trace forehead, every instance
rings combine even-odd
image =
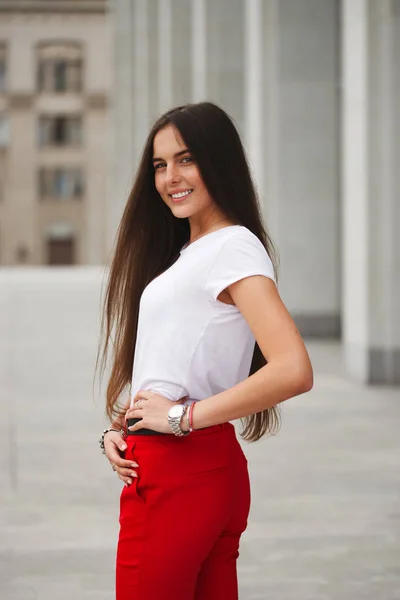
[[[179,131],[171,125],[168,125],[157,133],[154,139],[153,146],[153,157],[165,157],[176,153],[185,148],[185,144],[180,135]]]

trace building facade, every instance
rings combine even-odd
[[[0,265],[104,264],[112,245],[149,127],[158,114],[177,104],[210,99],[224,108],[234,119],[241,133],[260,196],[264,218],[280,255],[280,293],[304,336],[342,338],[348,372],[364,383],[400,384],[400,168],[400,0],[108,0],[0,0]]]
[[[342,338],[349,372],[363,382],[400,383],[400,184],[400,76],[400,0],[113,0],[115,57],[114,68],[115,93],[114,130],[113,198],[109,214],[109,245],[112,241],[150,123],[165,109],[190,101],[214,100],[234,118],[242,135],[260,194],[265,221],[280,253],[280,293],[304,335]]]
[[[109,102],[111,67],[110,21],[105,0],[51,0],[0,1],[0,266],[28,265],[102,264],[106,256],[106,194],[110,144],[109,123]]]

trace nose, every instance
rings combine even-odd
[[[180,179],[179,168],[173,163],[171,163],[171,164],[167,166],[166,173],[166,182],[168,186],[170,186],[177,183]]]

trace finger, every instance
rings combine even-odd
[[[118,450],[114,448],[109,448],[111,449],[106,449],[106,455],[108,459],[112,462],[116,464],[120,464],[120,461],[125,459],[121,457],[121,456]]]
[[[140,416],[140,411],[142,411],[144,407],[145,402],[147,402],[147,400],[143,400],[143,402],[141,399],[136,402],[133,405],[125,414],[125,420],[128,418],[132,417],[136,417]]]
[[[144,424],[143,423],[144,419],[142,419],[136,423],[132,426],[128,427],[128,430],[132,432],[134,432],[147,426]]]
[[[118,468],[116,472],[120,475],[126,479],[129,478],[134,478],[138,476],[137,472],[135,470],[124,468]]]
[[[127,444],[122,440],[120,441],[118,441],[117,445],[120,451],[125,451],[127,447]]]
[[[140,418],[143,407],[138,407],[140,408],[133,408],[128,411],[125,416],[125,420],[127,420],[129,418]]]
[[[120,461],[121,465],[119,465],[121,468],[128,469],[131,467],[133,467],[134,468],[140,466],[133,460],[127,460],[121,459]]]
[[[117,454],[120,455],[120,451],[123,452],[126,450],[127,446],[126,442],[121,437],[121,439],[117,441],[113,440],[108,440],[105,444],[105,448],[107,453],[108,453],[112,452]]]
[[[117,473],[118,476],[121,481],[128,487],[130,486],[132,482],[132,478],[130,478],[122,476]]]
[[[139,399],[143,399],[147,400],[152,392],[151,392],[147,390],[139,390],[135,396],[134,397],[134,401],[136,401]]]
[[[131,461],[123,459],[119,459],[115,461],[109,461],[114,464],[119,468],[134,468],[139,466],[137,462],[131,460]]]
[[[118,465],[119,467],[138,466],[136,462],[135,461],[131,459],[131,460],[121,457],[121,455],[116,450],[112,449],[113,450],[108,450],[106,451],[106,455],[109,461],[114,464]]]

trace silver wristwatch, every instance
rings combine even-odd
[[[187,409],[187,406],[180,404],[176,404],[171,407],[168,412],[168,421],[171,427],[173,433],[177,436],[185,436],[191,432],[189,431],[186,432],[182,430],[181,425],[181,420],[184,414]]]

